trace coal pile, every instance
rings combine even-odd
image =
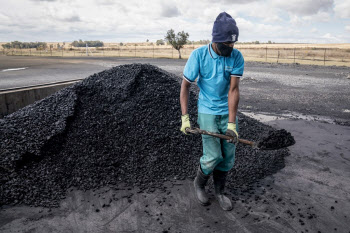
[[[295,142],[294,138],[291,134],[291,133],[286,131],[285,129],[283,129],[279,130],[269,131],[267,135],[259,142],[258,143],[258,148],[263,149],[278,149],[290,146],[295,144]]]
[[[164,182],[193,178],[202,152],[201,138],[194,135],[185,136],[179,130],[181,123],[179,97],[180,86],[178,77],[154,66],[141,64],[134,64],[115,67],[93,75],[44,99],[22,109],[0,120],[0,205],[11,204],[24,204],[35,206],[56,207],[71,186],[83,190],[96,189],[101,187],[125,185],[137,188],[141,191],[164,190]],[[237,149],[236,163],[228,178],[228,189],[233,190],[274,173],[284,167],[284,158],[289,153],[287,149],[272,151],[258,151],[240,144]],[[244,115],[239,114],[240,137],[257,141],[264,132],[274,129]],[[192,92],[189,101],[189,111],[193,125],[197,117],[197,93]]]

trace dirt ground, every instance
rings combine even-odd
[[[273,176],[268,177],[254,185],[251,192],[238,196],[239,200],[234,206],[234,210],[229,212],[222,211],[212,195],[212,204],[207,207],[200,206],[194,196],[192,181],[188,180],[169,184],[172,192],[166,193],[157,192],[147,194],[139,193],[137,189],[128,187],[121,190],[109,188],[84,192],[71,189],[66,199],[62,200],[60,209],[47,209],[39,207],[17,206],[3,206],[0,210],[0,232],[255,232],[350,232],[350,129],[349,124],[350,116],[349,81],[350,69],[339,67],[324,67],[253,63],[247,63],[245,76],[241,81],[240,89],[241,93],[240,111],[277,128],[283,128],[291,132],[297,143],[290,148],[291,156],[286,158],[286,167]],[[180,76],[186,61],[180,60],[158,59],[121,59],[115,58],[93,59],[56,59],[0,57],[0,89],[8,88],[13,83],[17,85],[30,85],[34,83],[82,78],[88,75],[116,65],[136,62],[151,63]],[[25,70],[1,72],[2,69],[29,67]],[[257,201],[257,197],[263,198],[264,201]]]

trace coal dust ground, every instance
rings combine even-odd
[[[274,174],[252,183],[227,190],[228,195],[234,202],[234,211],[222,212],[211,191],[211,205],[207,207],[199,205],[194,195],[192,179],[165,179],[161,187],[140,192],[140,188],[124,184],[112,185],[85,191],[69,187],[65,198],[61,199],[59,208],[31,207],[25,204],[3,205],[0,209],[0,232],[255,232],[350,232],[349,218],[350,214],[350,156],[350,128],[337,123],[339,119],[343,122],[348,121],[346,107],[348,101],[345,97],[349,87],[342,75],[349,73],[349,68],[281,65],[277,64],[247,63],[245,76],[241,81],[241,101],[240,108],[244,113],[278,129],[285,129],[294,135],[296,144],[289,147],[290,155],[284,158],[285,167]],[[29,67],[27,73],[17,71],[9,76],[13,81],[22,76],[24,80],[33,80],[30,76],[49,79],[53,68],[58,67],[63,78],[72,70],[81,68],[87,62],[90,70],[100,71],[117,64],[148,61],[180,76],[185,61],[164,59],[112,58],[67,59],[14,57],[17,65],[25,59]],[[76,112],[70,111],[80,109],[75,105],[59,102],[57,96],[49,100],[58,103],[55,108],[40,108],[43,112],[52,110],[65,111],[64,116],[52,116],[51,122],[57,122],[57,126],[52,126],[47,133],[52,136],[43,140],[58,140],[61,136],[53,136],[64,134],[72,123]],[[77,104],[78,95],[65,91],[65,95],[69,102]],[[24,160],[16,165],[7,162],[8,169],[29,167]],[[40,145],[39,140],[34,139],[31,151],[35,152],[44,145]],[[197,162],[200,155],[188,154],[189,163],[194,156]],[[330,119],[338,124],[323,123],[324,119]],[[1,84],[6,83],[7,78],[0,74]],[[197,140],[198,136],[192,135],[192,140]],[[317,95],[319,88],[322,88],[321,95]],[[182,78],[173,76],[178,82]],[[194,86],[192,95],[197,91]],[[191,116],[192,124],[196,120]],[[50,171],[46,171],[50,180]],[[13,57],[6,57],[8,62]],[[84,143],[83,136],[79,143]],[[61,63],[69,61],[70,65]],[[46,63],[38,65],[38,61]],[[294,111],[288,115],[288,110]]]

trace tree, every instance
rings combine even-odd
[[[210,42],[210,40],[200,40],[198,41],[193,41],[191,42],[190,40],[191,43],[200,45],[209,44]],[[189,42],[188,44],[190,44]]]
[[[5,49],[10,49],[11,47],[11,43],[7,43],[5,44],[4,44],[1,46]]]
[[[176,36],[175,33],[173,29],[169,29],[165,37],[165,39],[168,43],[172,45],[174,49],[178,50],[179,54],[179,59],[181,59],[181,54],[180,50],[186,43],[189,36],[189,34],[184,32],[185,31],[179,32],[178,32]]]
[[[45,49],[47,47],[47,43],[43,42],[28,42],[12,41],[14,42],[3,44],[2,47],[5,48],[9,48],[7,49],[14,48],[41,48]]]
[[[165,45],[164,40],[161,39],[156,41],[156,45],[164,45],[164,43]]]
[[[74,47],[86,47],[86,45],[89,47],[103,47],[104,45],[105,44],[101,41],[82,41],[80,38],[79,41],[73,41],[72,44]]]

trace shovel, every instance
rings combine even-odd
[[[239,137],[238,141],[243,144],[251,146],[253,149],[266,150],[274,150],[290,146],[294,144],[295,144],[294,138],[288,133],[285,131],[280,130],[279,133],[273,135],[274,137],[271,141],[271,136],[264,139],[258,142],[251,141],[244,139],[240,139]],[[225,135],[207,131],[199,129],[200,128],[186,128],[186,133],[208,135],[222,139],[226,140],[230,140],[234,139],[233,137]],[[273,140],[277,141],[275,142],[277,143],[273,143]],[[281,142],[281,139],[285,139]]]

